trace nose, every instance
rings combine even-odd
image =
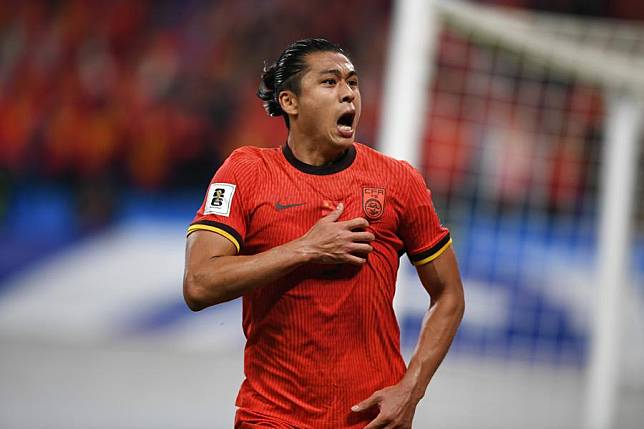
[[[345,83],[341,86],[341,91],[340,96],[341,102],[348,102],[348,103],[352,102],[355,98],[355,92],[347,82],[343,82]]]

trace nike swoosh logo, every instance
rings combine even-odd
[[[279,211],[290,208],[295,207],[301,206],[305,205],[305,203],[285,204],[281,204],[279,201],[275,203],[275,208]]]

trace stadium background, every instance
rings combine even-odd
[[[282,120],[268,118],[254,94],[264,61],[271,61],[292,40],[315,34],[347,46],[360,73],[364,109],[357,140],[376,145],[392,9],[391,1],[247,1],[114,1],[7,2],[0,6],[0,380],[0,426],[10,428],[65,427],[230,427],[235,394],[241,380],[242,339],[238,300],[197,314],[186,309],[181,296],[184,234],[213,172],[230,151],[242,145],[275,146],[286,140]],[[598,141],[605,107],[600,96],[581,87],[567,92],[574,110],[583,117],[583,145],[561,143],[548,157],[547,197],[540,206],[546,226],[526,214],[525,177],[509,170],[510,180],[495,182],[481,170],[502,168],[503,162],[483,161],[474,169],[475,145],[467,144],[473,133],[453,110],[443,90],[459,79],[450,70],[477,66],[459,62],[457,53],[466,43],[454,34],[443,34],[439,41],[431,110],[427,114],[420,165],[431,187],[444,222],[453,229],[468,296],[468,312],[448,358],[418,411],[416,427],[581,427],[589,337],[588,318],[596,239],[589,225],[597,217],[591,207],[597,198]],[[577,15],[643,20],[644,8],[638,1],[514,1],[494,4]],[[644,387],[642,373],[627,377],[639,381],[623,384],[616,427],[642,427]],[[638,189],[632,266],[636,297],[642,298],[644,280],[644,223],[642,189]],[[414,346],[422,308],[408,303],[425,302],[410,291],[401,325],[406,354]],[[500,195],[501,205],[473,222],[461,212],[487,202],[478,183]],[[642,338],[629,336],[626,355],[641,356]],[[523,161],[523,155],[497,144],[500,160]],[[637,318],[629,329],[644,329]]]

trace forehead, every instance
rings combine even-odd
[[[308,55],[307,56],[306,60],[309,67],[309,71],[315,73],[322,73],[329,70],[338,70],[340,73],[345,74],[356,71],[354,66],[346,56],[337,52],[315,52]]]

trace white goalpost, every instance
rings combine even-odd
[[[421,134],[423,130],[423,120],[427,107],[427,94],[431,78],[431,60],[434,55],[434,47],[437,35],[436,11],[432,1],[396,1],[393,19],[392,32],[388,49],[388,56],[384,92],[382,117],[387,119],[381,122],[378,146],[386,153],[398,159],[404,159],[416,167],[421,147]]]
[[[639,136],[643,111],[641,100],[627,94],[617,94],[610,98],[606,140],[603,151],[604,167],[601,181],[602,185],[599,230],[598,279],[589,376],[586,427],[593,429],[602,429],[614,427],[616,402],[619,394],[621,351],[624,347],[620,344],[624,327],[624,310],[631,291],[628,266],[634,214],[634,197],[636,190]]]
[[[625,343],[620,343],[629,301],[637,301],[630,264],[632,239],[637,232],[636,217],[640,202],[636,197],[640,165],[644,90],[644,27],[614,20],[588,19],[506,9],[455,0],[398,0],[395,4],[386,72],[381,125],[378,142],[379,149],[393,157],[410,161],[416,168],[441,161],[424,155],[423,146],[434,141],[426,129],[439,122],[453,124],[456,130],[450,139],[471,151],[470,159],[480,160],[483,173],[468,182],[469,169],[457,183],[468,185],[477,199],[484,195],[488,215],[505,214],[521,192],[521,183],[530,183],[523,205],[538,208],[542,215],[523,214],[530,220],[564,224],[575,222],[574,209],[569,209],[557,194],[575,186],[552,185],[552,174],[565,182],[567,169],[557,176],[552,173],[552,153],[572,154],[584,158],[587,139],[595,138],[601,150],[596,169],[590,166],[588,176],[597,177],[597,199],[591,211],[597,215],[583,217],[583,221],[592,220],[592,235],[596,237],[593,267],[583,280],[595,283],[592,290],[583,285],[578,289],[593,298],[590,314],[584,413],[578,420],[588,429],[607,429],[615,426]],[[577,98],[590,91],[600,94],[603,114],[601,138],[587,136],[591,113],[579,113]],[[503,176],[493,168],[486,172],[484,165],[494,147],[501,147],[496,156],[505,156],[507,149],[520,153],[509,160],[532,165],[526,182],[516,168]],[[479,210],[468,206],[468,200],[451,181],[444,194],[449,215],[462,220],[468,211]],[[400,320],[412,306],[403,283],[409,282],[402,268],[395,305]],[[453,50],[440,51],[441,35],[446,32],[458,39]],[[576,190],[587,202],[594,190],[579,178]],[[512,138],[492,139],[493,133],[514,136],[535,146],[514,144]],[[497,190],[487,194],[486,180],[501,180]],[[454,73],[436,76],[439,62]],[[457,164],[445,177],[453,178],[462,166]],[[489,106],[477,118],[467,112]],[[524,100],[532,93],[538,94],[540,101]],[[468,59],[456,58],[459,46]],[[431,167],[426,172],[431,184],[433,177]],[[546,254],[542,262],[555,260]],[[510,168],[497,160],[497,167]],[[531,124],[543,124],[542,130]]]

